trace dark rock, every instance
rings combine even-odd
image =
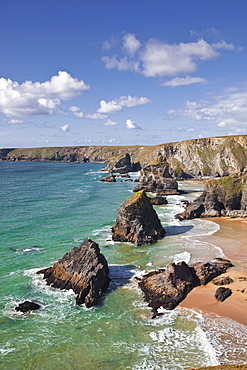
[[[176,180],[172,178],[169,172],[169,166],[164,156],[159,156],[156,160],[142,168],[140,174],[139,182],[136,186],[133,191],[138,191],[143,190],[147,192],[157,193],[159,196],[166,195],[175,195],[183,193],[178,190],[178,184]]]
[[[20,311],[24,313],[34,310],[37,310],[41,308],[42,307],[38,304],[34,302],[30,301],[23,301],[25,302],[21,303],[16,307],[15,308],[16,311]]]
[[[228,276],[227,277],[225,276],[221,277],[223,276],[220,276],[212,280],[212,283],[215,285],[226,285],[230,284],[234,282],[235,281]]]
[[[109,272],[107,262],[104,256],[100,253],[100,249],[96,243],[87,238],[80,246],[75,247],[70,251],[64,255],[64,257],[57,262],[51,267],[39,271],[38,273],[43,273],[48,285],[56,288],[69,290],[70,288],[77,294],[76,303],[79,305],[85,303],[86,307],[91,307],[97,304],[101,296],[105,292],[109,285],[110,280],[108,276]]]
[[[163,205],[168,204],[168,202],[166,198],[167,197],[158,196],[156,196],[152,198],[151,197],[149,198],[152,205]]]
[[[210,263],[200,263],[202,262],[195,263],[189,266],[184,262],[177,263],[179,264],[171,263],[164,269],[151,272],[143,276],[139,284],[144,294],[145,299],[152,308],[154,313],[154,318],[157,314],[158,307],[162,307],[169,310],[173,309],[186,298],[187,294],[195,287],[201,285],[205,285],[215,277],[225,272],[230,265],[230,264],[218,262]]]
[[[141,169],[140,163],[133,163],[131,162],[131,158],[129,153],[124,153],[117,157],[114,156],[108,160],[106,166],[104,170],[112,171],[116,173],[124,174],[129,172],[138,171]]]
[[[206,183],[205,188],[202,194],[189,205],[186,207],[185,211],[175,216],[179,220],[196,218],[201,217],[218,217],[222,216],[239,217],[247,217],[247,176],[233,177],[228,176],[217,180],[210,180]]]
[[[232,290],[230,288],[220,287],[216,290],[215,294],[215,298],[219,301],[222,302],[227,298],[232,295]]]
[[[110,173],[104,178],[100,179],[101,182],[116,182],[116,180],[115,176],[111,173]]]
[[[151,244],[155,242],[159,239],[164,237],[165,231],[160,222],[156,213],[151,204],[149,199],[144,191],[141,191],[134,194],[123,203],[118,210],[118,216],[115,224],[112,228],[112,238],[114,241],[125,242],[129,242],[134,244],[138,246],[147,244]]]
[[[208,263],[197,262],[189,266],[193,268],[199,280],[200,284],[201,285],[205,285],[210,281],[216,277],[226,272],[228,268],[232,267],[232,266],[231,262],[227,261],[224,261],[220,262],[215,262],[211,263],[207,262]]]

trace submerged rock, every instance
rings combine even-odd
[[[157,314],[159,306],[169,310],[174,309],[178,304],[182,302],[193,288],[197,286],[206,284],[217,276],[225,272],[232,264],[224,262],[204,263],[201,262],[195,263],[189,266],[183,261],[177,264],[173,263],[169,264],[166,268],[157,271],[153,271],[143,276],[139,284],[144,294],[145,300],[153,310],[154,318]]]
[[[100,249],[97,244],[88,238],[79,246],[75,247],[67,253],[51,267],[39,271],[38,273],[43,273],[47,284],[53,287],[67,290],[72,289],[77,294],[76,303],[78,305],[85,303],[86,307],[91,307],[96,305],[104,292],[105,292],[109,285],[110,280],[108,276],[109,272],[107,262],[104,256],[100,253]]]
[[[118,210],[118,216],[115,224],[112,228],[112,239],[115,241],[125,242],[129,242],[134,244],[138,246],[147,244],[151,244],[164,237],[165,231],[161,224],[159,219],[154,209],[153,208],[149,199],[144,191],[140,191],[134,194],[123,203]]]
[[[24,313],[31,311],[40,309],[42,307],[39,304],[31,301],[23,301],[25,302],[21,303],[16,307],[15,308],[16,311],[20,311]]]

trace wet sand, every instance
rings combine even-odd
[[[205,312],[212,312],[222,316],[228,317],[247,326],[247,219],[216,218],[208,219],[220,225],[220,230],[211,236],[207,236],[207,242],[220,247],[227,258],[230,259],[235,266],[221,276],[230,276],[235,282],[225,286],[230,288],[233,292],[231,296],[227,298],[224,302],[218,302],[213,295],[218,287],[211,282],[204,286],[197,287],[192,290],[184,301],[180,305],[184,307],[199,309]]]

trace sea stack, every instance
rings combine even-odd
[[[43,273],[48,285],[56,288],[69,290],[70,288],[77,294],[76,303],[78,305],[85,303],[86,307],[91,307],[96,305],[104,292],[105,292],[109,285],[110,280],[108,276],[109,272],[107,262],[104,256],[100,252],[99,245],[88,238],[79,246],[75,247],[67,253],[51,267],[38,271],[38,273]]]
[[[158,217],[149,199],[144,191],[139,191],[134,194],[123,203],[118,210],[118,216],[115,224],[112,228],[112,239],[115,241],[132,243],[138,246],[148,244],[153,244],[159,239],[163,238],[165,234],[165,230],[162,226]]]

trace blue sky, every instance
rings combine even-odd
[[[29,147],[85,145],[150,145],[196,138],[237,134],[247,134],[247,0],[127,0],[123,1],[109,0],[0,0],[0,147]]]

